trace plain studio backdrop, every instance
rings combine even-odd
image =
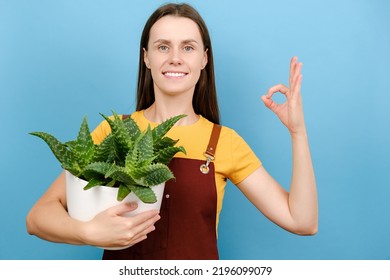
[[[188,2],[198,9],[208,25],[213,44],[218,95],[223,124],[236,130],[249,144],[275,179],[288,189],[291,173],[291,143],[288,132],[275,115],[265,108],[260,99],[269,87],[278,83],[288,83],[290,57],[296,54],[303,63],[303,81],[302,92],[306,120],[319,193],[319,233],[311,237],[296,236],[279,228],[264,217],[232,184],[228,182],[219,229],[220,259],[337,259],[390,259],[390,131],[389,88],[390,68],[390,2],[384,0],[270,1],[193,1]],[[92,130],[102,119],[99,113],[110,114],[112,109],[121,114],[134,111],[140,37],[144,24],[151,13],[166,1],[102,1],[88,0],[58,1],[0,0],[0,170],[1,174],[0,213],[0,259],[101,259],[102,250],[88,246],[75,246],[51,243],[26,234],[25,217],[31,207],[62,170],[44,141],[27,134],[33,131],[49,132],[64,141],[75,138],[83,117],[87,117]]]

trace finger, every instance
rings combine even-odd
[[[268,96],[262,96],[261,98],[266,107],[270,109],[271,111],[276,112],[278,109],[280,105],[272,100],[273,99],[266,97]]]
[[[132,240],[136,239],[142,236],[145,236],[156,229],[155,228],[154,224],[160,219],[160,216],[158,215],[156,216],[151,218],[143,222],[138,224],[134,223],[129,224],[130,228],[129,229],[129,241]]]
[[[149,210],[128,218],[132,220],[132,224],[134,225],[138,225],[149,222],[150,224],[154,224],[156,221],[160,219],[159,212],[156,210]]]
[[[153,225],[152,225],[150,226],[149,226],[139,233],[139,236],[136,237],[138,238],[140,236],[146,236],[150,233],[154,231],[157,228]]]
[[[292,79],[293,77],[296,69],[297,61],[298,60],[297,56],[296,56],[292,57],[292,58],[290,62],[290,75],[289,77],[290,81],[290,85],[292,81]]]
[[[302,62],[298,62],[297,59],[298,58],[296,56],[292,58],[290,68],[290,76],[289,80],[290,84],[290,91],[293,96],[297,88],[297,82],[299,85],[299,80],[300,80],[299,76],[301,75]]]
[[[290,88],[291,88],[293,84],[296,80],[297,76],[299,76],[301,71],[302,66],[302,62],[298,62],[298,58],[295,56],[294,56],[291,61],[290,68],[290,80],[289,78],[290,84]]]
[[[302,76],[301,72],[302,64],[303,63],[298,63],[297,65],[296,72],[294,75],[292,82],[290,86],[291,93],[293,96],[298,94],[299,96],[301,86]]]
[[[135,210],[138,206],[139,205],[135,202],[129,202],[125,203],[121,203],[106,210],[111,214],[120,216],[130,211],[131,211]]]
[[[140,242],[146,239],[148,234],[155,230],[155,228],[153,224],[152,226],[151,226],[147,228],[143,231],[137,234],[131,238],[130,244],[133,245]]]
[[[288,87],[282,84],[278,84],[270,88],[269,89],[266,96],[267,98],[271,98],[275,93],[279,92],[283,94],[287,95],[289,91]]]
[[[296,65],[293,77],[293,81],[297,81],[296,80],[299,75],[301,75],[301,69],[303,64],[301,63],[303,62],[298,62]]]
[[[133,239],[129,245],[131,245],[131,246],[136,244],[146,239],[147,239],[147,235],[143,235],[141,236],[134,240]]]
[[[132,240],[138,239],[140,237],[145,236],[151,232],[155,230],[155,228],[154,224],[148,225],[150,224],[143,224],[136,228],[137,227],[132,228],[131,232],[130,230],[129,232],[130,237],[129,241]]]
[[[301,89],[302,80],[303,76],[304,75],[300,74],[295,78],[294,83],[292,87],[292,90],[293,94],[299,94]]]

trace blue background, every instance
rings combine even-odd
[[[232,184],[228,184],[219,232],[220,257],[227,259],[390,259],[390,147],[389,79],[390,75],[390,2],[384,0],[366,1],[312,0],[282,1],[195,1],[188,1],[198,9],[208,25],[213,42],[217,84],[223,124],[237,130],[251,146],[271,174],[288,190],[291,173],[291,144],[288,132],[274,115],[262,105],[260,97],[271,85],[288,82],[289,59],[296,54],[303,63],[303,100],[319,195],[319,233],[311,237],[300,237],[282,230],[260,214]],[[58,1],[0,0],[0,169],[1,175],[0,188],[0,259],[101,259],[101,250],[87,246],[74,246],[51,243],[27,234],[24,216],[60,172],[60,166],[45,144],[27,133],[33,131],[47,131],[64,141],[75,138],[82,119],[85,115],[93,129],[102,119],[98,112],[109,114],[112,109],[123,114],[134,111],[139,37],[146,19],[163,1],[108,1],[84,0]]]

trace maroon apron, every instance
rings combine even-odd
[[[206,174],[202,173],[200,166],[205,166],[205,161],[200,160],[177,158],[173,158],[169,165],[177,180],[170,180],[166,182],[160,213],[161,219],[156,222],[154,231],[148,234],[146,239],[126,249],[120,250],[105,250],[103,256],[104,260],[130,259],[145,260],[151,260],[155,259],[164,260],[195,260],[218,259],[217,237],[216,228],[217,198],[215,179],[214,165],[212,162],[219,135],[220,126],[216,135],[214,128],[209,145],[205,154],[207,158],[207,167],[211,170]],[[207,157],[209,150],[212,150],[212,157]]]

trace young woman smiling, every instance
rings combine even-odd
[[[280,84],[270,88],[262,98],[265,105],[276,114],[290,132],[293,151],[293,166],[290,191],[286,191],[267,172],[258,158],[242,138],[232,129],[219,125],[219,114],[215,83],[212,47],[207,27],[198,12],[187,4],[166,4],[155,11],[147,21],[141,36],[137,100],[137,109],[131,116],[143,130],[149,125],[153,127],[175,115],[186,114],[167,135],[174,139],[179,139],[178,144],[186,148],[188,154],[178,154],[169,164],[177,180],[167,182],[160,212],[148,211],[133,217],[122,217],[123,213],[134,210],[137,205],[123,204],[104,211],[88,222],[79,222],[69,217],[66,210],[65,179],[62,173],[31,210],[27,218],[28,232],[49,241],[73,244],[86,244],[104,247],[134,245],[124,250],[104,250],[103,259],[218,259],[217,236],[218,223],[227,178],[234,183],[259,210],[274,223],[291,232],[302,235],[311,235],[317,233],[318,215],[316,185],[304,119],[300,90],[302,78],[301,71],[302,64],[293,56],[290,66],[290,87]],[[100,143],[110,132],[110,126],[103,122],[91,133],[95,142]],[[286,96],[286,103],[276,104],[271,98],[278,91]]]

